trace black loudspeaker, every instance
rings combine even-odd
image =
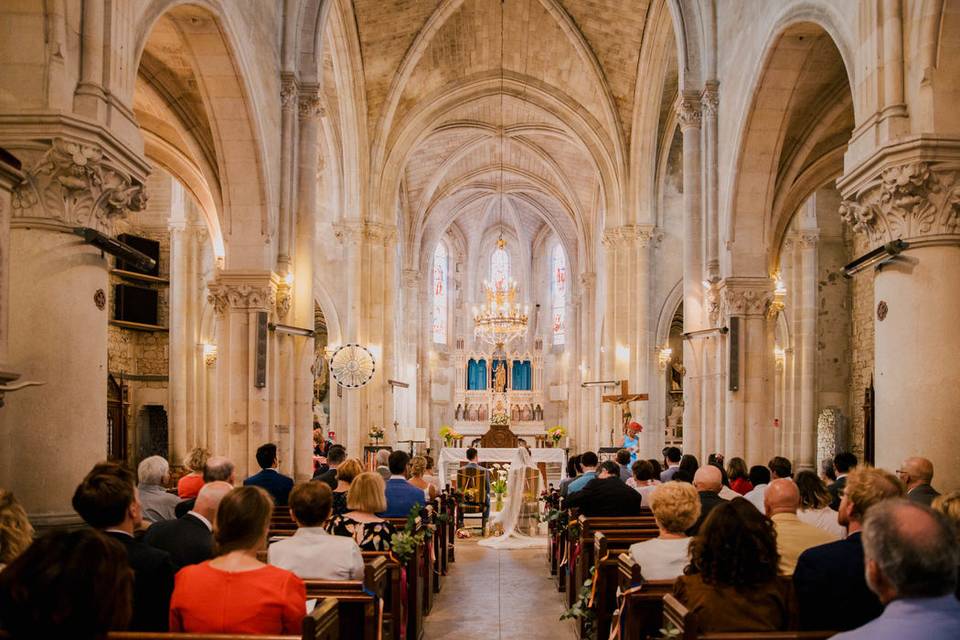
[[[158,325],[158,290],[123,284],[117,284],[114,289],[115,295],[115,305],[114,312],[116,320],[151,325]]]
[[[262,311],[256,313],[256,347],[255,370],[255,388],[264,388],[266,384],[267,351],[268,321],[268,313]]]
[[[160,242],[129,234],[119,234],[116,239],[125,244],[126,244],[154,260],[154,267],[145,269],[135,264],[131,263],[119,258],[117,259],[116,268],[121,270],[155,276],[159,276]]]
[[[728,336],[729,352],[729,356],[728,360],[729,366],[729,391],[739,391],[739,373],[740,365],[739,358],[740,354],[739,341],[739,331],[740,317],[734,316],[729,319],[729,332]]]

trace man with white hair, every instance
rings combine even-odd
[[[960,550],[955,543],[955,534],[951,525],[941,514],[921,504],[905,499],[892,499],[872,507],[866,517],[862,533],[867,585],[885,607],[879,617],[854,630],[833,637],[842,640],[882,640],[908,638],[960,638],[960,603],[955,596]]]
[[[165,486],[169,481],[169,463],[162,456],[154,455],[143,460],[138,467],[139,492],[144,522],[154,523],[166,520],[172,520],[176,518],[175,509],[180,500],[176,495],[167,492]]]
[[[202,562],[213,557],[214,543],[212,529],[220,501],[233,489],[232,485],[224,481],[213,481],[202,486],[192,509],[179,519],[160,522],[150,527],[144,537],[144,543],[169,552],[177,570],[185,566]]]

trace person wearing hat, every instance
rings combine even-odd
[[[639,443],[639,434],[642,430],[642,426],[637,421],[632,421],[626,426],[622,448],[630,452],[630,465],[638,459]]]

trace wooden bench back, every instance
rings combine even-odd
[[[339,617],[338,602],[336,598],[325,598],[318,601],[312,612],[304,618],[302,628],[302,640],[339,640],[340,636],[339,629],[340,624]]]
[[[697,633],[700,625],[697,614],[689,610],[672,595],[668,594],[663,597],[663,613],[664,623],[671,625],[680,631],[679,637],[683,640],[819,640],[829,638],[835,635],[836,631],[767,631],[763,632],[749,631],[735,632],[737,631]]]

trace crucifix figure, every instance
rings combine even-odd
[[[615,403],[620,406],[622,414],[622,428],[624,436],[623,448],[631,452],[631,463],[636,460],[639,450],[639,441],[638,434],[642,426],[632,420],[632,414],[629,407],[630,402],[648,400],[648,394],[630,394],[627,380],[620,380],[620,393],[616,395],[604,395],[601,399],[603,403]],[[613,438],[611,428],[611,439]]]
[[[601,399],[603,403],[615,403],[620,406],[622,414],[622,425],[625,430],[632,420],[632,415],[629,406],[629,402],[648,400],[648,394],[631,394],[629,391],[629,384],[627,380],[620,380],[620,393],[617,395],[603,395]]]

